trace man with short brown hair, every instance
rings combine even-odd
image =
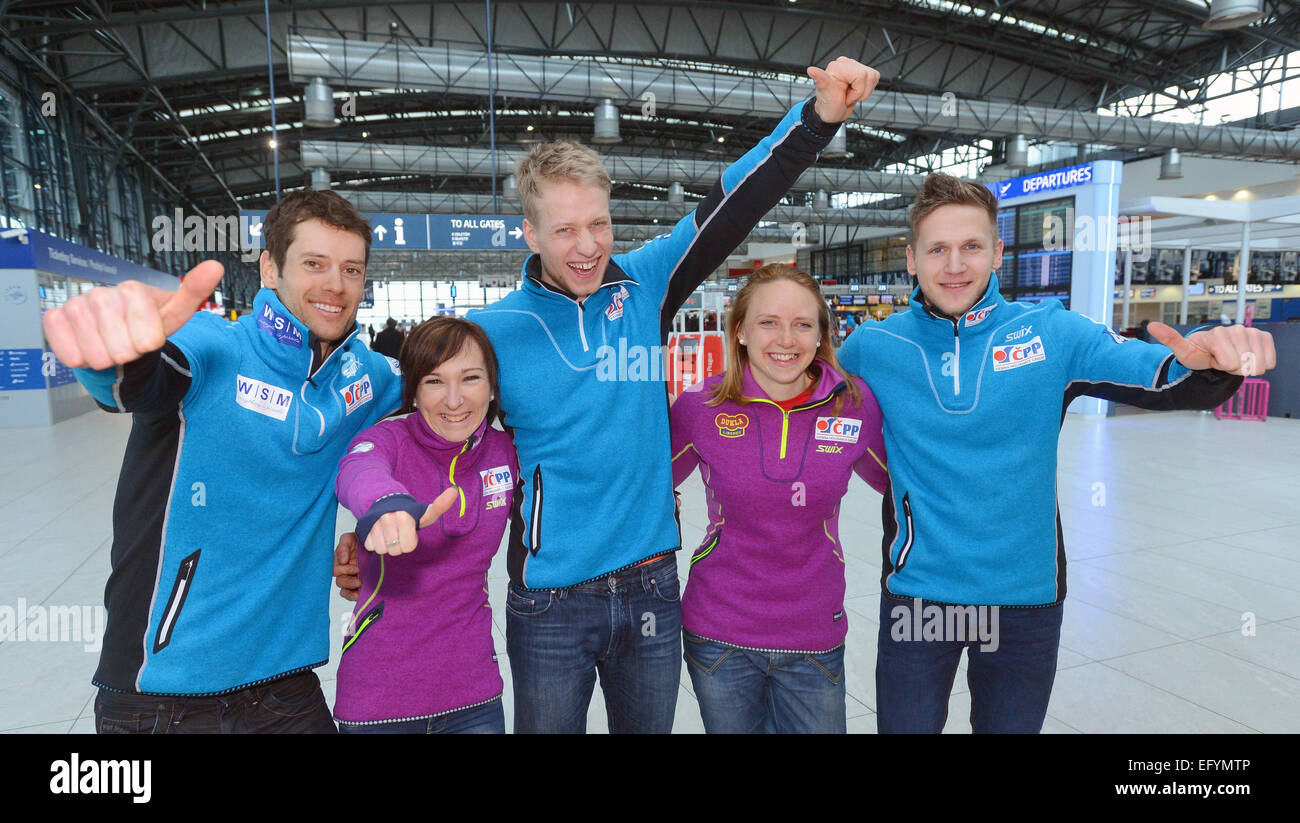
[[[196,309],[219,282],[223,269],[210,260],[192,270],[174,294],[133,282],[94,290],[46,313],[44,325],[51,347],[106,411],[135,413],[114,507],[113,569],[106,588],[108,623],[97,673],[96,723],[98,732],[335,732],[314,668],[328,662],[331,550],[336,512],[333,479],[346,445],[357,433],[398,407],[401,386],[396,363],[372,352],[357,337],[356,312],[363,292],[370,239],[369,225],[353,206],[334,193],[307,190],[289,194],[266,216],[266,249],[260,256],[262,285],[250,314],[233,323]]]
[[[1166,325],[1152,322],[1150,332],[1163,346],[1124,339],[1103,325],[1050,299],[1036,305],[1003,299],[995,273],[1002,263],[1003,242],[997,237],[997,202],[984,186],[942,174],[929,175],[912,209],[907,268],[917,279],[910,310],[858,327],[838,352],[843,366],[864,378],[882,408],[890,481],[883,500],[883,567],[876,677],[877,721],[880,732],[941,732],[960,655],[967,651],[973,731],[1037,733],[1043,725],[1053,684],[1065,594],[1066,557],[1056,497],[1057,439],[1067,406],[1085,394],[1150,409],[1210,409],[1233,394],[1243,373],[1261,374],[1277,364],[1271,335],[1240,327],[1195,332],[1183,337]]]

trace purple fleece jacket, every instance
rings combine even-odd
[[[679,485],[698,464],[705,484],[710,524],[703,543],[692,557],[689,578],[682,601],[683,625],[691,633],[726,644],[767,651],[824,652],[838,647],[846,637],[844,552],[838,537],[839,505],[854,470],[872,487],[883,492],[887,479],[879,406],[861,379],[844,377],[819,358],[821,373],[809,400],[786,413],[765,394],[746,366],[743,393],[748,402],[705,405],[724,376],[711,377],[682,393],[671,409],[674,482]],[[854,380],[863,395],[862,403],[854,406],[846,393],[846,379]],[[845,403],[837,416],[832,410],[840,397]]]
[[[502,694],[503,684],[495,659],[486,573],[507,526],[518,470],[515,450],[509,436],[483,423],[469,441],[452,443],[435,434],[418,413],[378,423],[355,437],[340,464],[336,487],[338,498],[363,524],[377,512],[404,509],[416,501],[421,510],[449,486],[458,486],[463,496],[437,523],[418,531],[418,547],[408,555],[384,556],[358,549],[362,584],[338,671],[335,717],[346,723],[377,723],[426,718],[490,701]]]

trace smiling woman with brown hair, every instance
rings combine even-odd
[[[846,632],[844,552],[838,538],[839,505],[854,471],[879,491],[887,487],[879,408],[861,380],[842,372],[831,349],[831,310],[808,274],[782,265],[770,265],[756,271],[736,296],[727,325],[728,371],[684,391],[671,410],[674,483],[679,484],[699,465],[706,489],[710,524],[703,543],[691,559],[690,579],[682,599],[684,654],[707,732],[843,733],[846,729],[844,642]]]
[[[486,575],[505,530],[518,471],[513,445],[506,434],[490,426],[497,415],[497,366],[494,351],[480,327],[463,319],[438,316],[416,327],[404,344],[398,358],[405,378],[402,409],[408,416],[379,423],[357,436],[340,464],[336,489],[340,501],[358,517],[357,539],[368,551],[359,553],[361,588],[340,661],[335,714],[344,733],[503,733],[502,682],[495,660]]]

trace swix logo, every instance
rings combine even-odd
[[[623,305],[629,294],[625,287],[620,286],[617,291],[611,296],[611,304],[607,307],[606,312],[607,317],[610,321],[617,319],[623,315]]]
[[[505,494],[497,494],[487,499],[485,506],[486,511],[505,506],[507,503]]]
[[[1032,332],[1032,325],[1020,328],[1016,331],[1008,333],[1005,339],[1009,341],[1012,340],[1017,340],[1026,336]]]
[[[361,363],[357,355],[349,351],[345,351],[341,358],[341,371],[344,377],[349,379],[355,376],[361,367]]]
[[[856,443],[861,432],[862,424],[861,420],[848,418],[820,417],[816,420],[815,439],[851,443]]]
[[[279,387],[236,374],[237,386],[236,401],[240,406],[281,421],[285,420],[293,399],[293,393]]]
[[[272,336],[281,343],[298,349],[302,349],[302,337],[301,333],[291,320],[275,311],[270,305],[264,305],[261,313],[257,319],[258,327]]]
[[[993,352],[994,367],[995,371],[1008,370],[1031,363],[1045,360],[1045,351],[1044,346],[1040,338],[1036,336],[1026,342],[994,347]]]
[[[964,325],[968,328],[978,324],[988,317],[994,308],[990,307],[974,311],[969,312],[964,315]]]
[[[366,375],[340,391],[346,407],[345,414],[349,415],[358,408],[373,399],[373,390],[370,376]]]
[[[480,475],[482,487],[482,496],[487,497],[509,490],[513,484],[512,472],[508,466],[501,466],[486,470],[480,471]]]
[[[823,444],[819,444],[816,450],[817,453],[840,454],[843,452],[843,446],[835,446]]]
[[[742,414],[733,415],[724,413],[720,413],[715,416],[714,421],[722,437],[731,438],[742,437],[749,422],[748,416]]]

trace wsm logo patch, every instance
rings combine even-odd
[[[297,349],[302,349],[302,334],[290,319],[278,313],[269,305],[264,305],[263,309],[257,319],[258,328],[268,333],[281,343]]]
[[[370,376],[366,375],[340,391],[346,408],[345,414],[349,415],[358,408],[373,399],[373,390]]]
[[[279,387],[237,374],[236,378],[237,384],[236,402],[241,406],[250,410],[281,421],[285,420],[293,399],[293,393]]]
[[[732,415],[724,413],[720,413],[715,416],[714,421],[722,437],[731,438],[737,438],[743,436],[750,419],[744,414]]]

